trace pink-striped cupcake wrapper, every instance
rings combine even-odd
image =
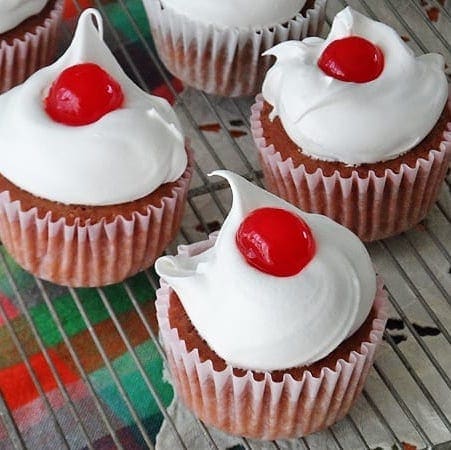
[[[58,0],[47,18],[33,32],[26,32],[23,37],[14,39],[12,43],[0,40],[0,94],[23,82],[31,75],[39,69],[51,63],[56,53],[57,37],[59,27],[61,23],[64,3],[64,0]]]
[[[67,224],[64,217],[54,221],[49,210],[44,217],[39,218],[37,207],[24,211],[19,200],[11,201],[9,191],[0,192],[0,237],[4,245],[13,258],[24,268],[38,277],[58,284],[77,287],[100,286],[119,282],[149,267],[174,238],[180,226],[192,173],[193,161],[192,151],[187,150],[189,156],[187,169],[176,182],[170,195],[161,198],[160,204],[156,206],[149,205],[145,213],[136,211],[128,218],[118,215],[110,223],[103,219],[96,223],[85,222],[82,226],[76,218],[73,225]]]
[[[325,17],[326,0],[316,0],[312,9],[307,10],[305,18],[299,13],[285,24],[253,30],[234,27],[223,28],[191,19],[168,8],[163,8],[160,0],[143,0],[149,19],[153,36],[160,58],[171,73],[188,85],[206,92],[226,96],[254,95],[260,91],[264,76],[272,61],[269,56],[263,57],[262,53],[277,44],[287,40],[300,40],[309,35],[316,35],[320,33]]]
[[[269,373],[264,373],[264,378],[260,381],[255,380],[251,371],[247,371],[244,376],[234,375],[232,366],[228,366],[222,371],[216,371],[210,360],[202,362],[197,349],[188,351],[184,340],[180,338],[177,329],[171,328],[168,316],[171,288],[163,281],[162,286],[157,292],[156,308],[161,338],[165,348],[175,389],[182,401],[204,422],[232,434],[261,439],[278,439],[300,437],[324,429],[344,417],[348,412],[361,390],[374,360],[376,349],[381,342],[387,316],[386,309],[386,296],[382,281],[378,279],[377,291],[373,307],[376,313],[368,341],[361,343],[359,352],[353,350],[346,360],[341,359],[337,361],[335,368],[324,367],[317,378],[307,370],[300,381],[295,379],[289,374],[284,375],[282,381],[274,381]],[[178,253],[192,255],[205,251],[213,245],[215,238],[210,236],[210,240],[181,248]]]
[[[292,158],[283,160],[279,151],[272,145],[267,145],[263,132],[262,124],[260,119],[264,101],[262,96],[258,95],[252,108],[251,129],[255,144],[258,150],[267,189],[305,211],[325,215],[353,231],[364,241],[372,241],[396,235],[409,229],[423,220],[437,199],[441,185],[446,175],[451,155],[451,132],[444,132],[444,140],[438,149],[431,149],[427,159],[418,159],[414,168],[402,163],[398,174],[388,169],[382,177],[372,171],[364,178],[360,178],[356,170],[350,178],[342,177],[337,170],[330,176],[326,176],[319,167],[314,173],[309,173],[303,165],[295,167]]]

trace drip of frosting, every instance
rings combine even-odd
[[[234,367],[259,371],[284,369],[310,364],[326,356],[359,328],[369,314],[376,291],[376,278],[368,253],[357,237],[350,231],[324,216],[304,213],[292,205],[250,183],[232,172],[220,170],[212,173],[226,178],[232,188],[233,204],[213,247],[201,254],[190,257],[183,255],[161,257],[156,261],[155,270],[177,293],[191,321],[200,335],[217,354]],[[299,216],[311,229],[316,245],[315,255],[297,275],[282,278],[265,273],[248,264],[235,243],[235,237],[240,225],[249,213],[263,207],[281,208]]]
[[[187,160],[181,126],[173,110],[165,99],[149,95],[134,84],[126,75],[102,39],[102,18],[95,9],[87,9],[81,15],[72,43],[65,53],[57,62],[37,72],[21,85],[0,96],[0,136],[4,144],[0,161],[0,172],[13,183],[36,196],[67,204],[96,205],[108,205],[134,201],[152,192],[164,183],[174,181],[180,177],[186,168]],[[123,105],[95,122],[85,126],[72,127],[53,121],[45,111],[44,102],[50,86],[64,69],[83,62],[97,63],[120,84],[124,95]],[[93,17],[97,22],[99,29],[93,23]]]
[[[277,61],[267,74],[263,86],[263,96],[274,108],[270,118],[279,117],[287,134],[307,155],[321,160],[336,161],[352,165],[390,160],[408,151],[420,142],[431,130],[439,118],[446,103],[448,92],[443,56],[436,54],[429,54],[416,57],[395,31],[386,25],[369,19],[348,7],[335,16],[328,39],[308,38],[301,42],[290,41],[279,44],[264,54],[277,56]],[[384,69],[373,81],[363,83],[346,82],[329,76],[318,67],[318,60],[332,41],[358,35],[376,45],[383,53]]]
[[[225,27],[256,28],[267,27],[286,22],[296,16],[301,10],[305,4],[305,0],[259,0],[258,4],[248,0],[231,0],[223,1],[201,0],[160,0],[164,8],[170,8],[194,20],[209,24]]]
[[[3,33],[12,29],[28,18],[41,12],[46,4],[48,0],[0,0],[0,33]]]

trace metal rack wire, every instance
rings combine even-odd
[[[329,448],[374,448],[384,441],[402,448],[403,442],[410,442],[421,448],[451,448],[451,390],[450,325],[451,283],[449,269],[451,262],[451,197],[448,179],[439,200],[421,230],[417,228],[398,237],[372,244],[368,248],[378,270],[385,280],[391,304],[391,317],[399,321],[406,343],[397,342],[398,334],[385,330],[385,344],[361,398],[352,412],[341,422],[325,432]],[[178,94],[140,27],[129,2],[117,0],[117,4],[143,52],[176,99],[176,108],[197,153],[194,179],[188,198],[188,212],[176,243],[190,242],[203,237],[226,216],[231,195],[225,182],[211,182],[205,174],[213,168],[230,168],[262,186],[262,176],[250,143],[248,112],[252,99],[220,99],[191,90]],[[87,419],[73,401],[29,312],[30,305],[11,269],[11,262],[1,253],[0,268],[7,276],[15,303],[31,331],[34,344],[42,354],[57,384],[57,390],[68,406],[72,427],[62,423],[25,352],[24,345],[0,302],[0,317],[38,392],[51,421],[49,430],[54,448],[70,448],[77,442],[77,447],[95,448],[93,431],[90,422],[94,415],[117,448],[124,448],[110,412],[100,400],[52,300],[59,291],[49,283],[34,278],[34,286],[46,306],[80,376],[94,402],[91,419]],[[450,3],[432,0],[421,4],[415,0],[385,0],[380,2],[329,0],[325,30],[326,34],[335,13],[348,3],[373,18],[378,18],[396,28],[418,53],[433,51],[441,52],[451,66],[451,18]],[[136,370],[144,381],[148,394],[155,400],[179,448],[187,448],[179,428],[161,400],[158,390],[130,341],[124,326],[111,304],[107,287],[95,290],[114,325],[115,331],[131,356]],[[154,443],[135,405],[122,385],[121,379],[85,309],[78,289],[68,289],[70,294],[96,348],[140,434],[143,448],[153,448]],[[138,67],[111,21],[106,6],[99,0],[93,2],[104,15],[107,42],[125,62],[129,73],[143,89],[149,89],[142,68]],[[142,303],[138,301],[130,281],[122,284],[127,301],[131,302],[142,326],[164,361],[165,356]],[[27,441],[0,395],[0,425],[8,434],[11,448],[26,448]],[[195,420],[199,435],[203,437],[204,448],[219,448],[210,430],[200,421]],[[151,296],[159,281],[151,269],[143,273]],[[314,436],[298,440],[299,448],[318,448]],[[436,8],[441,15],[440,23],[428,20],[427,8]],[[202,131],[201,124],[216,122],[220,131],[214,134]],[[235,137],[230,131],[231,119],[247,136]],[[432,337],[423,336],[426,325],[439,331]],[[254,448],[254,443],[244,438],[239,443],[246,449]],[[267,448],[283,448],[283,443],[273,441]],[[202,224],[198,231],[187,225],[195,222]],[[66,23],[65,35],[68,40],[72,31]],[[68,439],[69,433],[78,435],[76,441]]]

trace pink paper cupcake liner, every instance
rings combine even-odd
[[[396,235],[409,229],[423,220],[437,199],[440,187],[446,175],[451,155],[451,134],[445,131],[444,140],[438,149],[431,149],[427,159],[419,158],[414,168],[402,164],[398,173],[386,169],[384,176],[378,176],[371,170],[366,178],[361,178],[355,171],[350,178],[341,177],[337,170],[330,176],[326,176],[319,167],[314,173],[309,173],[303,165],[295,167],[292,158],[283,160],[279,151],[272,145],[266,145],[260,118],[264,102],[263,97],[259,94],[252,108],[251,123],[251,131],[258,150],[267,188],[274,193],[305,211],[325,215],[353,231],[364,241],[372,241]]]
[[[264,51],[283,41],[302,39],[309,35],[319,35],[325,16],[326,0],[316,0],[312,9],[308,10],[305,17],[299,13],[285,24],[254,30],[249,30],[238,28],[223,28],[198,22],[162,6],[160,0],[143,0],[149,19],[152,33],[160,58],[171,73],[188,85],[209,93],[227,96],[254,95],[259,92],[266,72],[271,64],[271,58],[261,56]]]
[[[118,215],[110,223],[103,219],[97,223],[80,225],[76,218],[74,225],[68,225],[64,217],[54,221],[50,211],[43,217],[39,218],[37,207],[24,212],[19,201],[11,201],[9,191],[0,192],[0,237],[5,247],[14,259],[24,268],[38,277],[59,284],[76,287],[99,286],[119,282],[149,267],[173,239],[180,227],[192,172],[193,162],[192,152],[188,151],[188,165],[184,173],[176,182],[170,195],[161,198],[161,203],[157,206],[149,205],[145,214],[135,211],[130,219]]]
[[[0,94],[23,82],[31,75],[39,69],[51,63],[55,55],[56,51],[58,29],[61,23],[64,3],[64,0],[57,0],[53,9],[41,25],[37,26],[33,33],[27,31],[20,39],[16,38],[10,43],[0,40]]]
[[[197,349],[188,352],[185,341],[180,338],[176,329],[170,327],[168,314],[171,289],[163,280],[162,286],[157,292],[156,308],[161,338],[165,348],[175,389],[182,401],[204,422],[232,434],[261,439],[279,439],[299,437],[321,430],[331,425],[345,416],[361,391],[375,357],[375,351],[381,341],[387,317],[386,308],[386,296],[382,281],[378,279],[377,292],[373,307],[376,314],[368,342],[361,343],[359,352],[353,350],[346,360],[339,359],[334,368],[324,367],[316,378],[307,370],[300,381],[296,380],[289,374],[284,375],[282,381],[274,381],[270,373],[266,372],[260,382],[256,380],[250,370],[242,376],[234,375],[232,367],[228,365],[223,371],[216,371],[210,360],[202,362]],[[192,255],[205,251],[213,245],[215,238],[210,235],[210,240],[179,248],[179,254]]]

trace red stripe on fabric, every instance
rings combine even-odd
[[[13,415],[15,422],[22,433],[36,425],[41,426],[48,420],[49,414],[49,410],[43,399],[39,397],[13,411]],[[74,383],[66,384],[65,387],[66,391],[72,402],[76,403],[89,397],[87,389],[82,380],[79,380]],[[56,411],[63,407],[67,404],[65,399],[58,388],[46,393],[47,398],[53,410]],[[83,409],[88,415],[90,410]],[[86,404],[84,404],[84,408],[86,408]]]
[[[0,294],[0,303],[3,310],[8,320],[12,320],[17,317],[18,317],[20,313],[19,312],[18,310],[11,301],[12,300],[8,299],[5,295]],[[4,326],[4,321],[1,316],[0,319],[0,326]]]
[[[66,19],[77,17],[79,13],[79,11],[74,0],[66,0],[64,9],[63,16]],[[83,10],[92,6],[93,6],[93,0],[78,0],[77,2],[80,6],[82,10]]]
[[[14,410],[26,404],[39,397],[38,392],[24,363],[0,370],[0,390],[5,401],[9,408]],[[43,354],[39,353],[30,357],[29,361],[38,380],[42,388],[46,392],[51,391],[57,387],[56,381],[52,374],[49,366],[45,360]],[[60,359],[54,351],[50,350],[48,352],[51,359],[60,378],[64,384],[73,383],[79,379],[78,375],[74,372]]]
[[[158,96],[165,98],[171,104],[172,104],[176,101],[174,96],[169,89],[166,84],[162,84],[156,88],[151,91],[152,94]],[[181,92],[184,88],[182,83],[179,79],[175,78],[171,79],[171,83],[174,89],[177,93]]]

